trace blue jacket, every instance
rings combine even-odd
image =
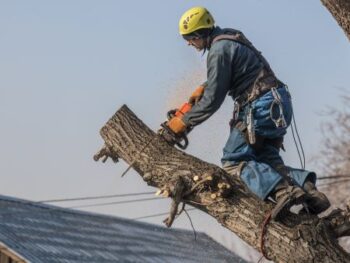
[[[210,46],[207,58],[207,80],[204,84],[206,87],[202,98],[183,118],[184,123],[188,126],[195,126],[201,123],[207,119],[218,110],[227,95],[230,95],[234,99],[253,84],[262,68],[263,68],[263,64],[252,50],[245,45],[235,41],[223,39],[225,40],[216,41]],[[222,29],[216,26],[210,39],[212,39],[219,35],[230,33],[230,29]]]

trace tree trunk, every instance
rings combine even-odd
[[[350,1],[348,0],[320,0],[323,4],[330,12],[344,31],[349,40],[350,40]]]
[[[321,219],[315,216],[296,216],[291,214],[284,220],[283,224],[272,221],[263,224],[272,207],[271,203],[263,202],[251,194],[237,177],[230,176],[223,170],[215,165],[207,163],[195,157],[185,153],[169,145],[158,135],[151,130],[124,105],[116,113],[101,130],[101,135],[105,142],[104,148],[95,157],[95,161],[104,155],[122,159],[132,166],[142,177],[147,184],[161,189],[161,193],[172,198],[173,202],[170,215],[165,224],[170,226],[177,209],[177,203],[182,202],[191,205],[209,214],[225,227],[236,234],[247,243],[258,250],[263,251],[266,256],[276,262],[350,262],[350,255],[343,250],[338,244],[337,237],[349,235],[350,211],[335,210],[330,216]],[[264,235],[261,234],[264,227]]]

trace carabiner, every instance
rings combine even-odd
[[[271,103],[270,110],[270,117],[271,119],[274,123],[277,128],[285,128],[287,127],[287,123],[284,116],[282,102],[280,95],[275,87],[271,89],[272,94],[274,98],[273,102]],[[277,105],[279,110],[279,114],[278,118],[274,118],[273,109],[275,105]]]

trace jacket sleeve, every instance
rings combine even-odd
[[[225,54],[223,50],[218,50],[208,53],[207,68],[207,80],[204,84],[206,85],[203,96],[199,102],[186,114],[184,115],[183,119],[184,123],[188,126],[195,126],[201,123],[210,117],[214,113],[217,111],[223,102],[230,88],[232,66],[231,62],[230,57]]]

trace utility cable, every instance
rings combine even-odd
[[[326,176],[318,178],[316,179],[319,180],[337,180],[343,178],[350,178],[350,175],[334,175],[332,176]]]
[[[169,215],[169,212],[164,212],[166,213],[161,213],[155,214],[144,216],[134,218],[130,218],[133,220],[137,220],[156,217],[167,215]],[[191,208],[187,209],[187,211],[192,211],[196,209],[194,208]]]
[[[337,184],[346,182],[350,182],[350,179],[342,179],[344,180],[332,181],[334,182],[324,183],[317,186],[318,187],[323,187]]]
[[[140,199],[128,200],[114,202],[100,203],[92,204],[77,206],[67,207],[70,208],[78,208],[91,207],[102,206],[113,205],[129,203],[139,202],[155,200],[165,200],[167,199],[162,199],[158,197],[154,197],[152,198],[144,198]]]
[[[158,197],[153,197],[155,198],[146,198],[130,200],[127,200],[115,202],[103,203],[94,204],[78,206],[68,207],[62,207],[60,206],[56,208],[51,208],[47,211],[53,210],[62,211],[62,209],[72,208],[70,209],[77,208],[89,207],[98,206],[103,206],[108,205],[121,204],[130,203],[147,201],[156,200],[165,200],[167,199],[162,199]],[[4,216],[5,215],[13,215],[17,216],[18,213],[22,213],[21,212],[15,211],[11,212],[7,211],[7,212],[0,211],[0,217]],[[34,203],[35,205],[35,202],[31,202],[29,201],[24,204],[30,204],[30,205]],[[192,209],[187,209],[189,210],[193,210],[196,208],[190,208]],[[162,215],[168,214],[170,213],[165,213],[163,214],[159,214]],[[0,209],[2,205],[3,207],[3,204],[0,204]],[[152,217],[155,215],[152,215],[148,217]],[[134,218],[135,220],[141,218]],[[25,211],[26,213],[28,212],[26,211]]]
[[[75,201],[88,200],[99,199],[103,199],[120,197],[135,196],[143,195],[147,195],[154,194],[154,192],[141,192],[139,193],[130,193],[124,194],[106,195],[96,196],[82,197],[72,198],[58,199],[44,200],[35,202],[38,203],[51,203],[58,202]]]

